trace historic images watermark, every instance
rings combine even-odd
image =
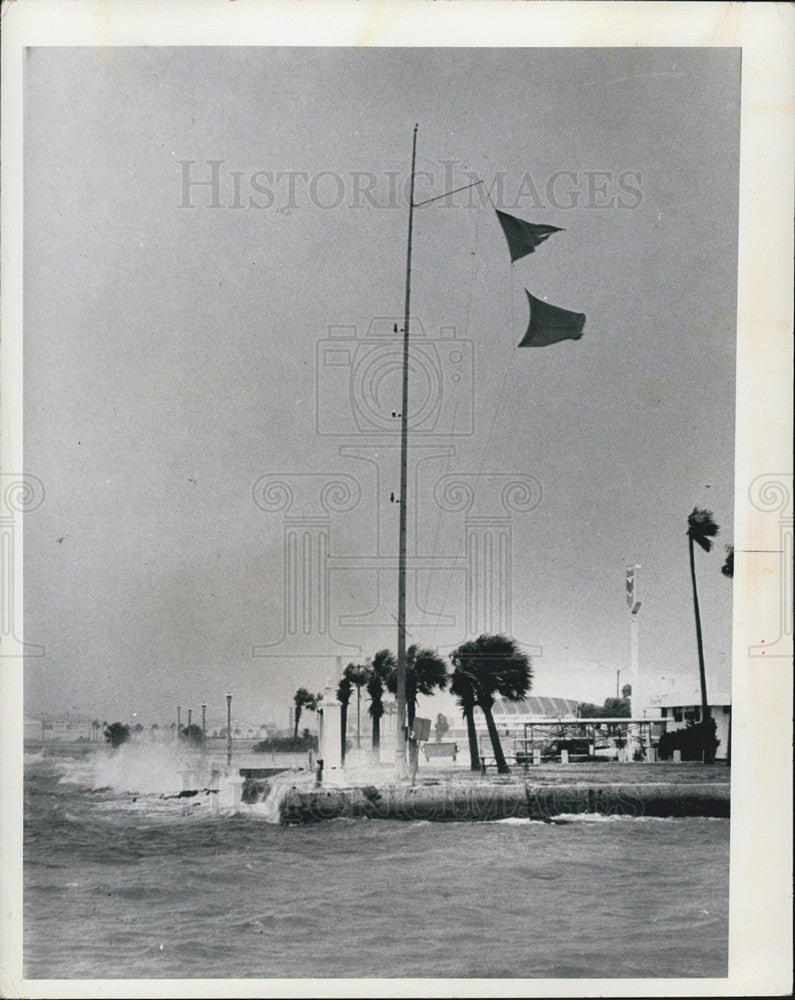
[[[19,586],[19,575],[23,517],[36,511],[44,501],[45,491],[42,481],[30,473],[0,473],[0,571],[2,575],[0,586],[0,658],[23,657],[41,657],[45,655],[45,646],[23,640],[20,629],[22,596]]]
[[[181,209],[246,209],[290,212],[307,205],[319,210],[406,209],[412,177],[401,171],[276,170],[238,164],[222,159],[178,159],[176,165],[177,206]],[[642,172],[638,170],[618,171],[590,166],[557,170],[548,174],[492,171],[481,177],[458,160],[442,160],[435,170],[418,170],[415,175],[415,202],[439,197],[439,208],[477,208],[492,204],[506,210],[633,210],[644,201]]]
[[[491,783],[485,784],[447,777],[429,785],[376,787],[366,785],[356,790],[325,775],[322,787],[300,790],[291,802],[289,792],[283,803],[281,819],[285,822],[323,822],[343,816],[414,821],[497,821],[507,819],[522,819],[548,823],[565,823],[575,820],[650,817],[694,813],[709,815],[725,813],[728,805],[718,797],[695,802],[682,797],[677,802],[670,792],[656,795],[636,784],[618,784],[596,788],[583,785],[545,785],[523,782]]]
[[[759,642],[748,647],[748,655],[755,657],[791,657],[793,637],[793,564],[795,536],[793,530],[793,491],[791,475],[781,473],[758,475],[750,485],[748,493],[753,508],[767,515],[778,514],[777,525],[762,525],[754,537],[769,539],[776,548],[751,550],[757,553],[778,556],[778,575],[774,571],[769,574],[771,586],[768,607],[776,607],[777,634],[761,637]],[[754,578],[760,585],[764,584],[765,576],[761,574]],[[773,589],[778,582],[776,599]],[[745,555],[739,551],[735,555]]]

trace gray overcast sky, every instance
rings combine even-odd
[[[79,708],[107,719],[138,714],[157,722],[205,699],[219,718],[229,689],[249,721],[280,720],[296,686],[321,687],[338,654],[355,659],[358,651],[315,636],[289,649],[330,659],[252,658],[251,646],[279,640],[283,614],[283,515],[256,507],[251,487],[264,473],[348,473],[362,485],[358,509],[333,517],[333,555],[373,555],[376,513],[374,467],[337,453],[358,438],[327,432],[347,428],[347,371],[316,370],[317,345],[334,325],[365,329],[373,316],[399,317],[403,308],[408,177],[413,124],[419,121],[417,199],[468,183],[467,170],[485,179],[500,209],[565,228],[513,267],[493,211],[467,195],[416,211],[413,312],[433,338],[446,325],[473,344],[474,369],[443,402],[444,419],[474,418],[471,436],[430,436],[425,443],[455,445],[455,456],[426,463],[420,482],[419,554],[463,553],[462,518],[434,506],[432,484],[445,472],[529,472],[544,488],[539,508],[512,516],[513,634],[544,649],[535,662],[536,692],[600,701],[615,691],[615,670],[629,667],[629,618],[622,580],[626,564],[643,564],[644,603],[639,616],[641,663],[648,687],[697,691],[697,666],[685,529],[694,504],[712,509],[722,530],[714,553],[697,557],[709,684],[714,692],[729,690],[732,585],[720,573],[724,545],[732,540],[740,52],[727,49],[442,49],[85,48],[27,50],[25,121],[25,469],[44,481],[46,500],[25,525],[26,638],[46,645],[47,656],[26,666],[26,712]],[[369,653],[395,642],[394,628],[347,629],[333,622],[373,605],[373,570],[331,574],[331,612],[335,638]],[[583,339],[537,350],[515,350],[527,322],[524,289],[588,316]],[[440,570],[420,577],[421,604],[454,616],[457,626],[413,628],[413,639],[446,647],[461,638],[461,576]],[[191,177],[205,180],[218,160],[219,207],[212,208],[209,188],[191,188],[184,203],[182,161],[194,161]],[[381,448],[382,463],[381,500],[399,486],[396,452]],[[380,505],[382,549],[397,548],[397,507]],[[383,407],[399,409],[396,380],[388,370],[381,387]],[[374,205],[356,194],[355,172],[372,173]],[[315,424],[316,377],[324,408],[322,435]]]

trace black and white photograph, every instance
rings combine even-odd
[[[3,88],[2,629],[4,996],[784,995],[790,991],[792,542],[791,419],[791,74],[793,10],[785,5],[414,3],[208,4],[33,4],[4,5]]]

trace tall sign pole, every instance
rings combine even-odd
[[[231,718],[231,709],[232,695],[230,693],[226,695],[227,707],[227,767],[231,766],[232,756],[232,741]]]
[[[409,350],[410,296],[412,243],[416,150],[418,123],[414,127],[413,139],[409,207],[403,347],[401,429],[399,523],[398,604],[397,668],[396,689],[396,777],[405,779],[408,774],[406,754],[406,564],[408,407]]]
[[[631,615],[630,628],[631,676],[632,691],[631,700],[633,717],[640,717],[643,710],[639,670],[639,642],[637,613],[641,605],[641,583],[640,576],[641,566],[637,564],[626,569],[626,596]]]

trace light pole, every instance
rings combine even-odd
[[[181,707],[177,705],[177,739],[179,739],[181,732]]]
[[[204,746],[206,739],[206,703],[203,702],[201,706],[202,710],[202,745]]]
[[[227,704],[227,766],[231,766],[232,756],[232,742],[231,719],[231,710],[232,694],[228,693],[226,696]]]
[[[620,698],[619,697],[620,691],[619,685],[620,681],[620,676],[621,670],[617,668],[616,675],[616,699]]]

